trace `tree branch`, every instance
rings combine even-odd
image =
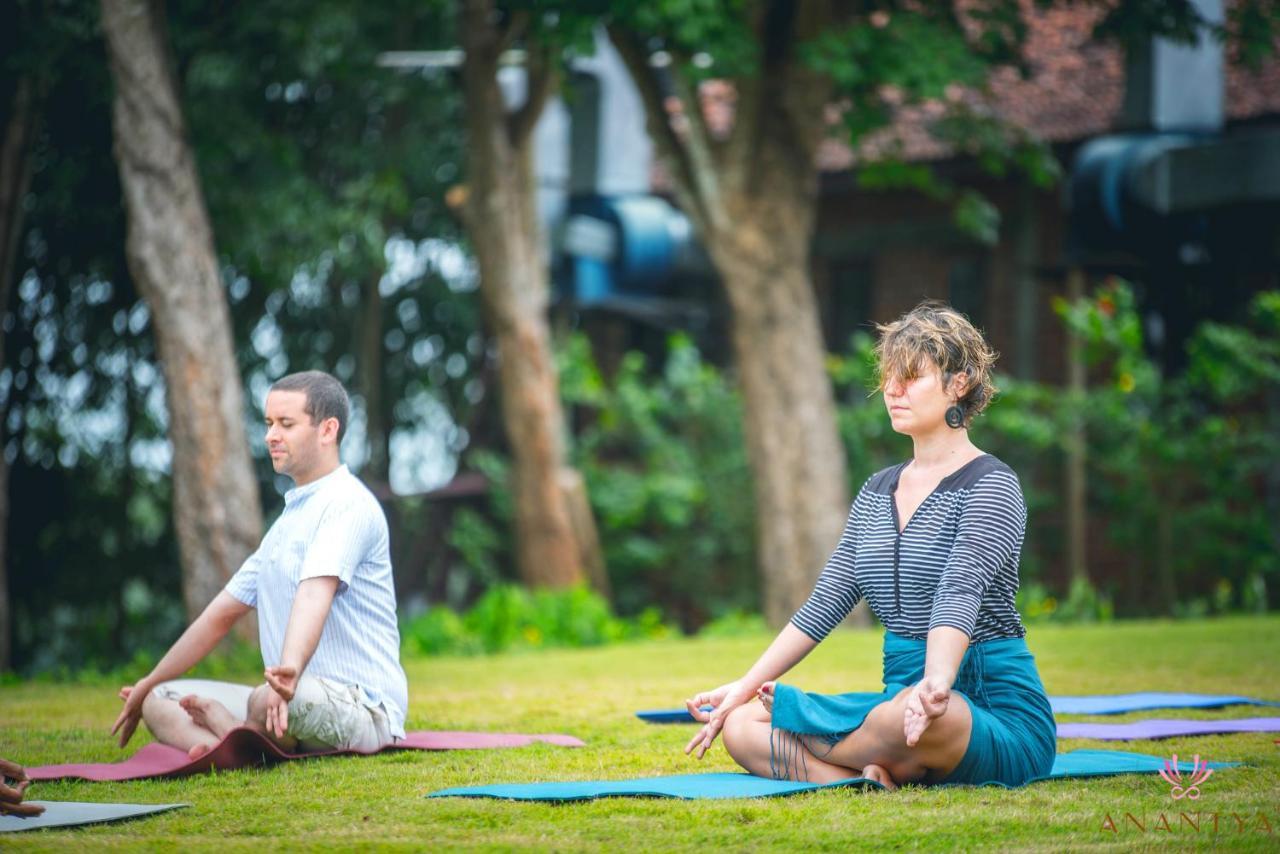
[[[512,48],[525,37],[532,23],[531,13],[526,10],[520,10],[513,13],[503,28],[499,31],[497,47],[497,56]]]
[[[683,106],[688,129],[684,141],[692,173],[698,189],[709,209],[724,209],[720,181],[720,158],[706,121],[697,87],[682,72],[682,67],[687,66],[687,57],[679,56],[679,61],[673,61],[670,68],[670,74],[675,94]]]
[[[607,32],[626,65],[645,105],[648,130],[659,152],[671,169],[677,197],[681,205],[702,233],[722,229],[727,219],[718,190],[708,195],[704,182],[700,180],[688,147],[672,126],[664,101],[663,93],[645,50],[633,34],[625,29],[610,25]],[[684,103],[685,110],[700,109],[700,105]]]
[[[24,220],[23,201],[29,187],[32,168],[31,153],[40,123],[40,116],[35,103],[43,99],[42,87],[37,85],[28,74],[18,79],[0,148],[0,319],[7,312],[8,300],[15,273]],[[5,356],[0,348],[0,367]],[[0,345],[5,337],[0,327]]]
[[[736,96],[733,122],[722,159],[725,185],[736,191],[742,191],[756,161],[760,131],[763,66],[764,57],[761,57],[762,67],[754,74],[742,75],[734,80]],[[762,30],[767,16],[763,7],[757,4],[751,7],[751,19],[748,25],[758,44],[763,42]]]
[[[522,147],[533,131],[559,81],[559,71],[554,47],[543,47],[535,51],[531,49],[527,51],[526,99],[524,104],[510,115],[508,122],[508,134],[514,148]]]
[[[844,22],[834,14],[830,3],[817,0],[801,4],[792,4],[778,0],[771,4],[763,19],[760,33],[761,55],[752,137],[754,141],[747,161],[743,167],[748,178],[759,173],[752,166],[756,159],[755,149],[769,136],[787,151],[790,159],[811,169],[820,143],[826,131],[826,111],[832,97],[832,85],[829,77],[808,67],[799,56],[800,47],[830,27]]]

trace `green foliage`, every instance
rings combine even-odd
[[[487,356],[471,281],[441,196],[458,179],[462,138],[458,93],[447,76],[410,75],[378,67],[377,53],[399,47],[437,47],[450,38],[442,3],[302,4],[291,0],[212,5],[181,0],[165,7],[182,105],[226,283],[241,373],[248,378],[247,423],[257,428],[265,383],[287,371],[315,367],[335,372],[353,390],[357,423],[345,451],[357,463],[393,437],[431,427],[446,458],[462,450],[486,390],[478,369]],[[14,661],[23,670],[100,667],[164,648],[182,626],[180,562],[170,517],[172,497],[164,393],[149,312],[133,288],[125,257],[125,217],[112,149],[111,86],[95,3],[19,1],[0,33],[0,99],[7,106],[18,76],[33,78],[40,121],[3,340],[0,404],[13,496],[39,496],[10,502],[8,556],[14,624]],[[267,514],[281,503],[260,442],[253,442]],[[127,601],[138,588],[147,590],[146,610]]]
[[[758,579],[754,559],[754,505],[745,452],[740,398],[727,376],[704,360],[686,335],[672,336],[663,370],[655,375],[638,352],[627,354],[612,379],[603,378],[585,336],[574,335],[565,340],[557,355],[561,393],[579,426],[572,449],[572,460],[586,478],[617,612],[642,620],[654,605],[689,632],[721,614],[758,608]],[[490,515],[461,510],[447,538],[481,588],[499,583],[500,568],[511,564],[512,503],[507,459],[489,450],[470,453],[468,463],[490,480]],[[486,605],[497,613],[516,593],[509,592]],[[484,642],[486,648],[503,646],[508,640],[491,637]]]
[[[469,655],[484,652],[482,640],[468,632],[461,616],[453,609],[443,606],[435,606],[401,625],[402,653],[408,657],[428,655],[453,654]]]
[[[519,585],[493,585],[463,616],[445,607],[432,608],[401,626],[402,647],[406,655],[489,654],[515,649],[592,646],[632,639],[662,637],[669,632],[656,608],[645,609],[633,619],[621,619],[613,615],[607,602],[593,591],[581,586],[562,590],[527,590]]]
[[[1016,605],[1025,623],[1059,622],[1064,623],[1079,623],[1110,622],[1114,617],[1114,607],[1110,597],[1099,593],[1093,585],[1082,579],[1076,579],[1070,584],[1067,596],[1060,600],[1042,584],[1035,582],[1021,586],[1016,598]]]
[[[506,548],[502,533],[483,515],[469,508],[462,508],[454,514],[450,528],[446,536],[446,541],[458,554],[461,559],[482,584],[487,586],[495,584],[500,580],[499,561]],[[499,488],[492,479],[490,484],[495,484],[495,493]]]
[[[962,30],[949,15],[932,15],[922,11],[917,13],[890,14],[886,12],[853,21],[846,26],[829,29],[801,47],[800,56],[807,65],[831,78],[840,93],[851,96],[867,95],[882,86],[894,86],[910,99],[941,98],[949,84],[979,84],[988,69],[987,63],[971,49]]]
[[[679,72],[692,80],[715,78],[723,79],[756,75],[760,68],[759,46],[750,28],[750,15],[759,12],[752,0],[658,0],[658,2],[626,4],[608,4],[610,17],[661,46],[673,57]]]
[[[1210,394],[1214,400],[1224,404],[1256,402],[1270,389],[1280,388],[1280,291],[1258,293],[1249,307],[1249,327],[1239,327],[1213,322],[1203,323],[1188,345],[1190,360],[1188,379],[1193,386]]]
[[[663,372],[652,376],[639,353],[627,354],[611,381],[602,379],[585,337],[570,338],[560,355],[562,396],[575,407],[581,424],[573,458],[587,480],[616,603],[621,613],[635,614],[656,601],[688,631],[726,610],[758,607],[758,583],[754,560],[754,506],[742,431],[742,413],[739,395],[725,375],[704,360],[685,335],[671,338]]]
[[[1275,55],[1277,39],[1280,34],[1280,5],[1271,0],[1239,0],[1228,5],[1226,10],[1227,20],[1223,35],[1229,47],[1239,58],[1242,65],[1255,70],[1260,67],[1264,60]]]
[[[1065,324],[1080,335],[1095,378],[1084,398],[1076,399],[1053,386],[997,376],[998,398],[973,424],[974,442],[1007,462],[1019,473],[1030,514],[1022,556],[1023,591],[1018,600],[1030,619],[1079,620],[1106,619],[1111,613],[1193,615],[1274,607],[1280,585],[1280,560],[1273,512],[1262,499],[1266,475],[1280,466],[1276,404],[1280,391],[1280,294],[1260,293],[1250,308],[1248,325],[1203,323],[1188,343],[1189,364],[1184,377],[1166,378],[1144,350],[1142,327],[1133,291],[1116,281],[1080,303],[1055,305]],[[856,490],[868,475],[911,454],[908,442],[890,430],[878,400],[868,399],[876,384],[872,337],[861,333],[853,338],[849,355],[831,357],[830,370],[840,401],[838,417],[850,464],[851,488]],[[1089,510],[1124,560],[1120,573],[1054,590],[1046,567],[1062,552],[1062,469],[1074,417],[1086,417]]]
[[[698,636],[702,638],[728,638],[750,636],[757,636],[767,633],[769,628],[764,619],[759,613],[737,610],[725,613],[707,623],[699,629]]]
[[[1107,522],[1107,534],[1125,553],[1130,564],[1122,598],[1128,612],[1192,614],[1245,607],[1247,589],[1256,608],[1259,588],[1271,591],[1260,598],[1274,602],[1280,578],[1274,515],[1259,498],[1266,475],[1280,465],[1280,445],[1276,441],[1276,397],[1280,387],[1277,357],[1280,353],[1275,292],[1259,294],[1252,305],[1250,327],[1204,323],[1188,342],[1189,367],[1183,376],[1166,377],[1144,353],[1142,327],[1131,288],[1116,280],[1078,304],[1057,306],[1066,323],[1084,337],[1095,373],[1101,376],[1080,404],[1087,417],[1091,504]]]

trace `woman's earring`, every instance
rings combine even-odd
[[[944,415],[945,421],[949,427],[956,429],[961,428],[964,424],[964,411],[958,404],[954,404],[946,410]]]

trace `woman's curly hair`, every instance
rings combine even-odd
[[[957,402],[963,412],[963,425],[968,428],[973,417],[983,411],[998,391],[992,380],[992,367],[998,356],[975,326],[964,315],[942,302],[932,300],[923,302],[893,322],[876,326],[881,336],[876,348],[879,388],[882,393],[889,380],[911,381],[927,370],[930,363],[939,369],[945,388],[956,374],[964,373],[968,379],[964,393]]]

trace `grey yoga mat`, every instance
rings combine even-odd
[[[125,820],[186,807],[186,803],[168,804],[142,804],[31,801],[23,802],[44,806],[46,810],[38,816],[24,817],[9,815],[0,815],[0,833],[18,832],[45,828],[66,827]]]

